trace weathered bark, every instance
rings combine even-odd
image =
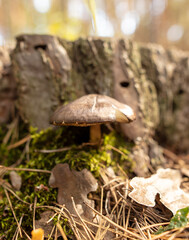
[[[135,110],[138,119],[132,124],[120,126],[122,132],[131,139],[140,142],[141,137],[149,144],[156,130],[159,140],[165,140],[183,151],[187,151],[189,144],[189,110],[188,106],[189,98],[189,68],[188,64],[189,58],[189,53],[176,50],[166,50],[157,45],[142,45],[125,40],[97,39],[80,39],[74,42],[69,42],[52,36],[44,35],[22,35],[17,38],[17,44],[11,56],[12,62],[12,70],[16,79],[17,95],[17,107],[22,118],[26,121],[40,129],[47,127],[49,123],[49,117],[57,106],[68,101],[72,100],[85,94],[96,93],[108,95],[128,104]]]
[[[185,150],[188,151],[189,141],[189,73],[189,52],[185,52],[173,49],[165,50],[162,46],[149,44],[145,46],[140,47],[142,66],[146,71],[146,73],[149,79],[154,85],[156,89],[158,98],[158,104],[160,112],[160,124],[156,127],[157,133],[157,137],[160,142],[166,141],[168,145],[174,146],[176,150],[177,149],[183,151]]]
[[[16,84],[14,79],[12,75],[12,71],[10,58],[9,56],[10,52],[10,48],[8,47],[1,47],[0,50],[0,124],[7,123],[10,119],[14,117],[14,110],[16,95]]]
[[[49,126],[49,117],[51,114],[53,109],[58,105],[60,100],[64,97],[68,79],[68,74],[71,69],[71,63],[66,51],[60,44],[57,38],[50,36],[40,36],[36,35],[34,36],[24,35],[17,38],[17,45],[12,55],[13,70],[17,85],[17,92],[18,96],[17,107],[21,116],[24,120],[32,125],[41,129],[45,128]]]

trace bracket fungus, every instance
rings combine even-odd
[[[66,105],[59,107],[54,113],[51,119],[51,123],[54,125],[65,126],[63,125],[78,126],[84,127],[85,126],[90,126],[90,143],[96,143],[100,142],[101,137],[101,133],[100,124],[119,122],[122,123],[127,123],[131,122],[135,120],[135,116],[134,112],[131,107],[116,100],[110,97],[103,95],[94,94],[90,94],[79,98],[72,102]]]

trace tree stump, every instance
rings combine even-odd
[[[10,56],[11,60],[8,64],[8,75],[4,74],[2,69],[7,69],[7,63],[1,60],[0,96],[1,101],[0,110],[0,123],[10,120],[12,108],[10,105],[15,105],[22,119],[26,122],[40,130],[48,127],[50,117],[55,109],[60,105],[66,103],[86,94],[94,93],[107,95],[131,106],[136,113],[137,120],[129,125],[123,124],[119,124],[119,130],[129,139],[135,141],[137,147],[134,151],[138,159],[138,164],[147,165],[149,163],[140,162],[144,155],[147,156],[147,162],[154,158],[154,155],[161,155],[161,150],[153,140],[153,138],[157,139],[161,144],[165,144],[183,152],[187,152],[189,144],[189,110],[188,106],[189,98],[189,53],[173,49],[166,50],[161,46],[153,44],[140,44],[123,39],[116,40],[112,39],[100,39],[93,38],[79,39],[73,42],[69,42],[54,36],[44,35],[25,35],[17,36],[17,43]],[[5,107],[3,119],[2,117],[2,103]],[[9,86],[5,91],[4,85]],[[12,102],[6,105],[5,101]],[[7,90],[9,94],[5,96]],[[140,154],[142,148],[143,155]]]

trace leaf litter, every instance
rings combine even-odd
[[[51,187],[58,188],[58,192],[57,201],[60,204],[65,204],[65,205],[70,212],[71,214],[75,213],[71,199],[73,197],[76,207],[76,208],[80,215],[89,219],[93,218],[92,212],[82,203],[87,202],[90,206],[94,207],[94,201],[88,199],[87,196],[89,192],[96,191],[98,186],[97,181],[93,176],[87,169],[83,169],[83,170],[79,172],[74,170],[70,170],[68,165],[67,163],[63,164],[60,163],[55,166],[52,170],[52,172],[49,180],[49,184]]]
[[[161,195],[160,196],[160,201],[174,214],[176,214],[177,210],[184,208],[189,206],[189,194],[183,191],[180,187],[182,180],[181,174],[178,170],[174,170],[169,168],[167,169],[159,169],[156,174],[150,175],[152,176],[148,178],[138,177],[133,178],[130,182],[130,184],[133,188],[132,192],[130,193],[129,194],[129,198],[130,197],[137,202],[146,206],[153,207],[155,206],[155,202],[157,194]]]
[[[127,176],[122,177],[112,174],[112,169],[102,169],[100,175],[101,179],[99,182],[101,191],[101,195],[99,198],[99,192],[95,193],[92,193],[88,200],[87,194],[92,191],[93,187],[87,190],[84,195],[84,201],[83,205],[77,204],[76,198],[72,198],[72,208],[69,210],[65,203],[55,203],[50,206],[36,206],[36,209],[47,209],[52,211],[52,215],[49,220],[41,215],[41,221],[52,222],[53,217],[58,216],[58,221],[54,226],[62,232],[62,237],[65,230],[62,229],[63,225],[60,226],[60,221],[66,219],[76,239],[93,239],[97,240],[104,239],[179,239],[185,239],[189,238],[188,211],[182,209],[176,213],[172,219],[172,213],[163,205],[161,201],[157,201],[157,192],[156,195],[156,201],[153,207],[140,204],[132,199],[128,193],[132,191]],[[94,213],[91,215],[96,216],[95,221],[92,219],[86,219],[82,213],[88,210]],[[21,219],[16,220],[18,224],[17,233],[20,232],[29,239],[29,237],[21,226]],[[18,171],[28,171],[28,169],[22,169],[2,167],[7,171],[13,170]],[[163,232],[157,232],[159,226],[163,226],[166,225]],[[36,172],[48,173],[51,171],[36,169]],[[54,176],[51,187],[56,182]],[[81,221],[77,217],[76,209],[79,214]],[[56,229],[55,239],[57,239],[57,231]],[[29,171],[35,171],[35,169],[29,169]],[[84,211],[83,209],[85,204],[86,210]],[[178,186],[181,183],[176,181]],[[32,209],[33,205],[30,205],[30,209]],[[180,226],[179,226],[180,220],[182,220]],[[156,232],[161,234],[155,235]],[[82,175],[79,171],[78,175]],[[62,187],[58,187],[59,191]],[[93,203],[91,205],[90,199]],[[15,211],[11,208],[12,212]],[[77,174],[72,174],[76,176]]]
[[[92,193],[88,199],[87,197],[88,193],[95,190],[97,186],[96,179],[95,181],[88,179],[88,173],[84,171],[77,172],[69,169],[69,167],[64,164],[57,164],[50,174],[52,174],[49,181],[51,186],[56,187],[63,182],[64,187],[68,189],[69,184],[76,188],[77,184],[85,184],[86,178],[89,183],[85,187],[79,187],[79,189],[85,189],[83,193],[77,189],[76,193],[82,195],[82,206],[77,208],[79,213],[80,219],[78,217],[74,207],[78,205],[81,200],[77,201],[78,197],[74,197],[74,201],[69,201],[67,207],[62,197],[63,187],[59,186],[59,203],[55,203],[51,206],[37,206],[36,209],[47,209],[50,213],[49,218],[47,213],[41,214],[40,221],[36,220],[36,227],[45,228],[43,224],[47,222],[52,224],[52,220],[57,216],[59,216],[58,222],[54,226],[54,231],[57,229],[61,230],[63,235],[65,230],[61,229],[63,225],[60,226],[60,221],[65,220],[67,221],[70,228],[71,228],[76,239],[93,239],[97,240],[106,239],[143,239],[168,239],[174,235],[174,239],[184,236],[185,240],[189,235],[188,231],[189,227],[186,215],[183,221],[185,225],[181,225],[182,229],[178,230],[179,225],[177,224],[180,220],[180,214],[171,220],[172,214],[160,201],[156,201],[155,206],[151,207],[140,204],[129,197],[129,194],[132,190],[129,184],[129,181],[126,175],[124,177],[116,176],[112,168],[101,169],[99,182],[101,191],[101,195],[99,198],[99,193]],[[82,214],[87,211],[92,211],[96,218],[95,219],[87,219],[87,217]],[[155,234],[160,227],[165,225],[168,226],[158,235]],[[168,225],[174,223],[175,229],[170,228]],[[53,173],[57,167],[61,173]],[[68,176],[66,179],[64,171],[66,169]],[[69,191],[69,197],[75,195],[70,192]],[[61,165],[65,168],[62,172]],[[90,201],[95,202],[96,203],[92,205]],[[18,227],[23,231],[22,226]],[[83,210],[85,205],[86,209]]]

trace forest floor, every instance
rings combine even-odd
[[[132,171],[133,164],[130,154],[133,143],[127,143],[119,134],[112,132],[103,135],[102,143],[98,147],[87,144],[87,129],[81,134],[80,130],[71,128],[59,128],[49,129],[39,132],[32,128],[28,131],[26,126],[20,127],[17,121],[8,126],[0,127],[1,148],[0,173],[0,216],[1,222],[0,239],[34,239],[31,235],[31,231],[39,228],[43,229],[46,239],[93,239],[97,240],[104,239],[175,239],[189,239],[189,227],[188,218],[189,206],[173,214],[161,201],[161,196],[156,194],[154,206],[143,205],[129,197],[133,188],[130,183],[135,176]],[[164,147],[164,155],[166,159],[166,169],[178,170],[181,177],[180,186],[185,192],[189,192],[189,172],[188,168],[189,156],[179,156]],[[59,170],[63,164],[67,171],[63,174],[64,169],[54,172],[57,165]],[[68,193],[61,187],[61,183],[68,187]],[[148,176],[153,176],[154,172]]]

